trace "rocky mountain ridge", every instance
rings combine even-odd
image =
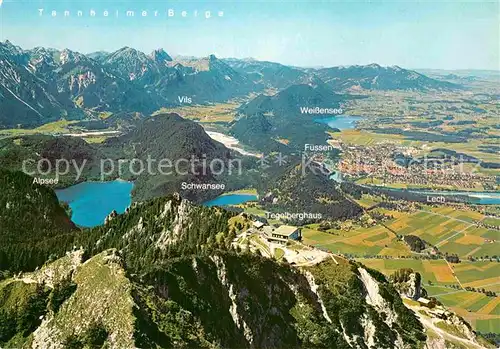
[[[7,41],[0,44],[0,82],[2,110],[0,117],[0,127],[32,127],[63,118],[70,119],[94,116],[101,112],[139,112],[147,115],[165,106],[181,105],[179,96],[188,96],[196,103],[223,101],[256,90],[255,84],[237,73],[213,55],[205,59],[196,59],[189,64],[181,62],[173,62],[171,57],[161,49],[153,51],[149,56],[132,48],[126,47],[110,54],[102,52],[86,55],[67,49],[61,51],[39,47],[29,50],[25,50]],[[193,69],[193,64],[207,66],[203,69]]]
[[[314,76],[322,80],[337,92],[368,90],[414,90],[418,91],[433,90],[450,90],[462,88],[458,84],[430,78],[413,70],[405,69],[398,66],[384,67],[374,63],[366,65],[359,65],[313,68],[306,68],[287,66],[278,63],[261,61],[250,59],[237,59],[232,58],[223,60],[238,72],[248,74],[249,78],[262,83],[268,87],[285,88],[298,83],[309,77]]]

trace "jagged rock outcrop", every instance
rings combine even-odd
[[[390,279],[393,283],[395,287],[402,296],[416,300],[426,294],[422,287],[421,282],[421,275],[417,272],[415,272],[411,269],[400,269],[393,274]]]
[[[32,343],[28,346],[34,349],[61,348],[67,347],[68,339],[72,338],[76,341],[84,342],[83,337],[96,325],[102,327],[106,335],[106,343],[109,348],[134,348],[134,320],[133,311],[134,303],[132,295],[132,284],[127,278],[119,257],[113,249],[102,253],[85,262],[75,270],[72,280],[76,283],[76,290],[62,305],[56,313],[49,312],[43,319],[42,323],[33,333]]]

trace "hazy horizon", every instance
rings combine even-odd
[[[306,3],[301,1],[264,3],[258,2],[199,2],[181,1],[162,3],[153,0],[141,1],[56,1],[4,0],[0,10],[0,41],[8,40],[25,49],[41,46],[62,49],[66,48],[86,54],[101,51],[113,52],[126,46],[148,53],[160,47],[172,55],[203,57],[213,54],[221,58],[253,58],[260,61],[268,61],[299,67],[322,67],[376,64],[383,66],[399,66],[410,69],[469,70],[500,71],[498,2],[457,2],[423,3],[400,1]],[[134,17],[127,17],[127,11],[134,11]],[[173,9],[174,16],[169,17],[168,9]],[[81,17],[75,15],[79,10],[85,14]],[[205,18],[205,11],[210,11],[210,18]],[[90,17],[90,11],[95,11],[95,17]],[[104,11],[109,11],[109,17],[104,17]],[[51,10],[56,10],[56,16],[52,17]],[[147,11],[147,16],[141,16],[142,11]],[[68,10],[68,18],[62,14]],[[186,17],[182,17],[182,11],[186,11]]]

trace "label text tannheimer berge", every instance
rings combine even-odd
[[[172,9],[162,10],[164,11],[156,10],[101,10],[103,11],[93,9],[87,10],[78,10],[74,11],[66,10],[58,10],[54,9],[46,11],[43,7],[38,9],[39,16],[64,17],[121,17],[134,18],[138,17],[155,18],[165,17],[198,18],[203,18],[208,19],[214,17],[224,17],[224,11],[219,10],[217,11],[212,11],[208,10],[202,11],[197,10],[189,11]]]

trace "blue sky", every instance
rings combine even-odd
[[[148,53],[154,49],[161,47],[171,54],[203,56],[213,53],[221,57],[249,57],[300,66],[328,66],[377,63],[383,65],[397,65],[410,68],[463,69],[499,69],[499,2],[459,1],[438,2],[434,1],[338,1],[334,2],[316,1],[244,1],[232,2],[141,0],[66,1],[60,0],[4,0],[0,10],[0,40],[9,40],[25,49],[40,46],[70,49],[86,53],[101,50],[112,51],[127,45]],[[135,10],[135,18],[125,17],[126,10]],[[168,8],[175,11],[174,17],[167,17]],[[204,18],[205,11],[211,11],[212,18]],[[77,10],[85,12],[83,17],[76,17]],[[89,17],[90,10],[96,10],[96,17]],[[141,17],[141,10],[148,10],[148,16]],[[70,11],[70,17],[63,17],[64,10]],[[224,11],[224,17],[217,17],[217,11]],[[102,16],[105,10],[109,10],[109,17]],[[181,16],[181,11],[187,11],[186,19]],[[52,9],[58,12],[56,17],[51,16]],[[198,10],[198,17],[194,17],[194,10]],[[39,12],[41,8],[45,9],[41,17]],[[153,16],[156,9],[158,16]]]

